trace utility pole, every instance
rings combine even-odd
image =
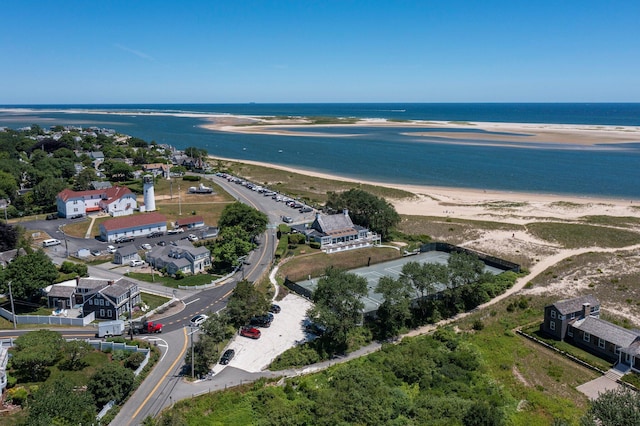
[[[12,294],[12,289],[11,284],[12,286],[12,281],[8,281],[9,294],[12,313],[12,320],[14,329],[17,329],[16,318],[15,313],[14,302]]]
[[[180,189],[180,185],[178,185],[178,194],[179,210],[179,216],[181,216],[181,202]]]
[[[193,380],[195,377],[195,365],[194,360],[195,360],[193,335],[199,331],[199,329],[197,326],[193,331],[193,326],[189,325],[190,331],[189,335],[191,340],[190,344],[191,346],[191,375]]]

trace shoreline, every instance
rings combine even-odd
[[[640,217],[640,200],[560,194],[551,194],[524,192],[514,192],[465,188],[389,183],[343,177],[338,175],[295,168],[257,161],[227,158],[210,155],[209,159],[249,164],[297,173],[319,178],[399,189],[414,194],[412,198],[387,200],[395,207],[399,214],[407,215],[449,217],[474,220],[498,220],[504,222],[523,224],[535,219],[552,220],[575,220],[585,216],[599,215]]]

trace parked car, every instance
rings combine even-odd
[[[56,213],[51,213],[46,216],[46,220],[54,220],[58,219],[58,214]]]
[[[308,207],[303,207],[301,208],[300,208],[299,212],[301,213],[305,213],[312,212],[313,210],[312,208]]]
[[[293,218],[288,216],[285,216],[282,218],[283,222],[287,223],[291,223],[293,222]]]
[[[267,328],[271,326],[271,321],[272,323],[273,318],[268,315],[273,315],[271,314],[267,315],[257,316],[250,319],[250,326]]]
[[[281,312],[281,308],[280,306],[276,304],[272,304],[269,309],[269,312],[272,313],[276,313],[276,314]]]
[[[129,266],[134,267],[136,267],[141,266],[145,264],[145,262],[141,260],[132,260],[129,262]]]
[[[117,249],[112,245],[108,245],[107,248],[108,253],[112,253],[111,254],[115,253]]]
[[[116,243],[121,243],[132,242],[134,241],[134,237],[128,236],[122,236],[124,237],[120,237],[115,240]]]
[[[233,358],[236,352],[232,349],[227,349],[223,354],[221,358],[219,363],[222,365],[227,365]]]
[[[243,327],[240,332],[240,335],[246,337],[254,339],[259,339],[261,335],[261,331],[254,327],[246,326],[248,327]]]
[[[154,238],[159,237],[164,235],[164,233],[160,231],[154,231],[156,232],[152,232],[146,236],[148,237],[146,238]]]
[[[151,244],[145,243],[140,246],[143,250],[151,250],[152,248]]]
[[[75,214],[77,215],[72,215],[67,218],[71,219],[78,219],[83,218],[83,215],[81,214]]]
[[[183,228],[176,228],[174,229],[168,230],[167,233],[169,235],[177,234],[185,232]]]
[[[95,256],[99,256],[101,253],[101,251],[97,249],[93,249],[90,251],[91,255]]]
[[[203,323],[209,318],[207,315],[203,314],[200,314],[193,317],[190,322],[191,326],[196,327],[200,327],[202,323]]]
[[[156,244],[159,246],[166,246],[167,243],[164,241],[160,241]]]
[[[189,241],[194,242],[198,241],[198,237],[194,234],[189,234],[187,238]]]

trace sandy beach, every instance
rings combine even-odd
[[[507,192],[491,190],[484,191],[475,189],[412,185],[358,180],[350,178],[254,161],[212,157],[210,158],[256,165],[298,173],[321,178],[368,184],[399,189],[412,193],[415,197],[393,200],[389,200],[400,214],[411,215],[445,217],[453,217],[472,220],[494,220],[506,223],[522,224],[542,219],[578,220],[580,217],[594,215],[625,216],[640,217],[640,200],[587,197],[519,192]]]

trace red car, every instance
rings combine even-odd
[[[261,334],[260,330],[254,327],[243,327],[240,332],[240,335],[246,337],[254,339],[256,339],[260,338]]]

